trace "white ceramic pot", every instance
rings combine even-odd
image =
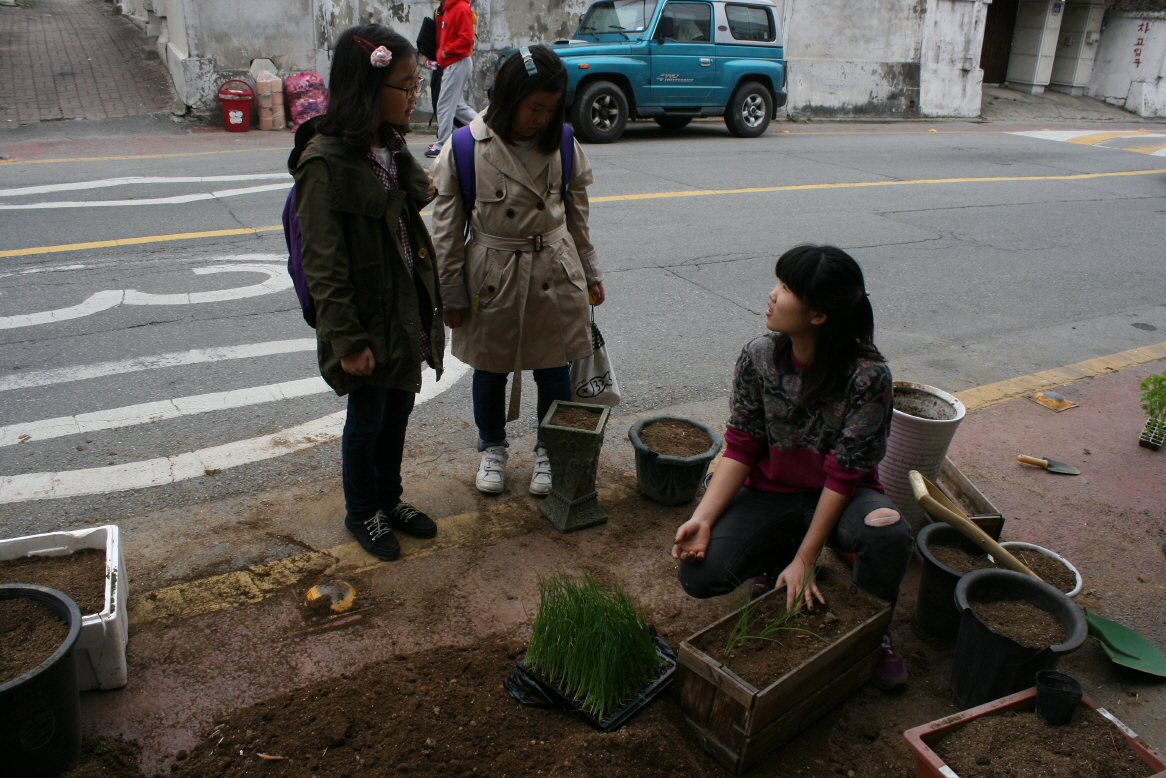
[[[946,453],[960,422],[966,414],[965,406],[953,395],[934,387],[912,382],[896,381],[894,385],[894,410],[886,454],[879,466],[879,476],[888,496],[907,520],[913,535],[923,526],[929,523],[925,512],[916,502],[908,478],[908,471],[916,470],[933,482],[937,480]]]
[[[1007,541],[1000,544],[1004,548],[1009,550],[1016,549],[1030,550],[1055,559],[1070,571],[1075,577],[1075,586],[1064,594],[1069,597],[1074,597],[1081,592],[1083,584],[1082,578],[1075,566],[1055,552],[1041,546],[1021,541]]]

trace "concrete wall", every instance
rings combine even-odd
[[[927,117],[979,117],[981,108],[983,72],[979,67],[987,9],[986,3],[963,0],[929,0],[923,25],[920,64],[921,79],[919,101],[921,115]]]
[[[1049,89],[1078,96],[1085,94],[1089,84],[1096,55],[1104,13],[1104,0],[1070,0],[1066,6],[1060,29],[1060,35],[1050,79]]]
[[[1166,12],[1118,12],[1108,11],[1106,16],[1087,94],[1145,117],[1166,117]]]

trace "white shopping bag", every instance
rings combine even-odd
[[[619,404],[621,397],[619,386],[601,334],[593,319],[591,323],[593,350],[592,355],[572,362],[570,368],[570,377],[572,389],[572,401],[584,403],[599,404],[613,407]]]

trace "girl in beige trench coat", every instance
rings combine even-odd
[[[468,126],[474,140],[475,196],[468,233],[452,142],[445,145],[431,173],[438,194],[434,205],[433,232],[446,323],[453,329],[452,355],[474,368],[472,394],[481,460],[475,486],[486,494],[502,492],[507,454],[506,421],[517,419],[521,370],[532,370],[538,389],[537,413],[540,420],[554,400],[570,399],[569,363],[592,353],[588,303],[601,304],[605,296],[602,272],[589,238],[587,186],[593,182],[592,167],[576,141],[567,197],[563,197],[563,161],[559,150],[565,110],[566,69],[557,55],[545,46],[532,46],[509,58],[499,71],[488,110]],[[551,488],[550,464],[543,444],[538,440],[530,493],[545,496]],[[507,411],[506,382],[511,372],[515,377]]]

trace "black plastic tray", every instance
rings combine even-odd
[[[666,664],[665,668],[656,679],[621,708],[603,719],[599,719],[581,708],[578,702],[562,695],[555,686],[525,667],[523,658],[519,660],[511,674],[502,683],[510,695],[523,705],[539,708],[556,708],[569,712],[595,729],[602,732],[611,732],[619,729],[635,714],[663,691],[671,681],[676,667],[676,652],[659,637],[654,636],[657,654]]]

